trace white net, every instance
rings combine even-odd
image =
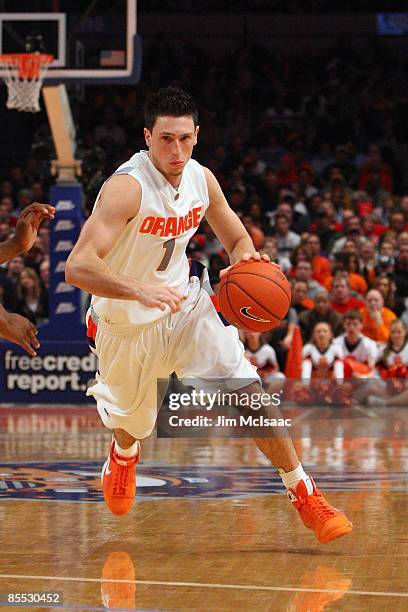
[[[25,112],[30,112],[34,113],[40,111],[39,98],[43,81],[49,65],[52,60],[50,56],[32,54],[23,58],[14,56],[6,56],[4,55],[0,57],[0,64],[3,68],[3,77],[8,91],[7,108]]]

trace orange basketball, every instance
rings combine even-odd
[[[279,325],[288,312],[291,300],[291,292],[290,285],[286,277],[278,267],[268,262],[254,260],[247,262],[241,262],[235,265],[223,276],[219,286],[218,299],[221,313],[230,323],[239,328],[249,331],[263,332],[271,329]]]

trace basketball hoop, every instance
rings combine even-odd
[[[39,99],[40,93],[43,81],[49,65],[54,59],[52,55],[37,53],[24,53],[22,54],[6,54],[0,55],[0,65],[5,71],[3,78],[6,84],[8,92],[7,108],[25,112],[40,112]]]

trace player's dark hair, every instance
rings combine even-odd
[[[161,116],[179,117],[186,116],[192,116],[195,128],[198,123],[198,110],[194,100],[191,95],[179,87],[175,86],[169,86],[159,90],[149,98],[144,107],[144,111],[145,125],[148,130],[152,131],[158,117]]]

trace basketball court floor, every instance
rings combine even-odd
[[[126,610],[268,610],[306,612],[328,610],[361,611],[408,610],[407,440],[401,437],[366,439],[303,439],[296,442],[303,461],[333,504],[345,510],[355,527],[352,534],[325,546],[317,544],[312,533],[305,529],[283,493],[282,483],[250,440],[171,440],[152,438],[142,445],[142,461],[138,468],[137,502],[129,515],[117,518],[109,513],[102,500],[99,475],[109,444],[109,432],[102,427],[95,409],[89,406],[37,406],[0,407],[0,527],[2,547],[0,553],[0,610],[18,605],[7,602],[7,594],[31,594],[32,601],[21,604],[21,609]],[[38,599],[39,593],[57,594],[50,604]]]

